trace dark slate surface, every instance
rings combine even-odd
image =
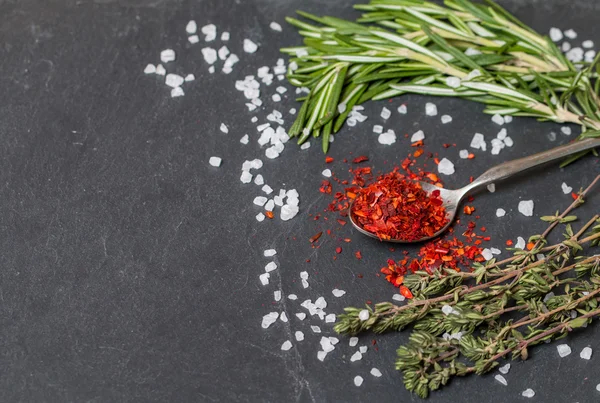
[[[330,325],[294,318],[301,300],[326,296],[329,312],[338,312],[346,305],[389,299],[395,290],[374,274],[391,254],[384,245],[360,237],[346,226],[338,235],[353,238],[336,261],[332,259],[339,241],[325,237],[321,249],[312,250],[306,239],[331,225],[306,216],[324,209],[330,200],[318,193],[324,161],[317,144],[302,153],[290,144],[279,160],[266,161],[262,173],[270,186],[299,189],[303,214],[288,223],[277,220],[257,224],[252,200],[260,189],[238,182],[242,161],[264,156],[254,140],[246,147],[237,142],[246,131],[255,138],[255,130],[233,82],[264,64],[275,65],[278,47],[299,43],[291,28],[284,26],[284,33],[275,33],[266,28],[272,19],[280,22],[296,8],[350,17],[355,15],[345,1],[148,1],[136,0],[60,1],[0,1],[0,237],[0,401],[99,402],[204,401],[418,401],[404,390],[400,376],[393,369],[394,351],[407,335],[363,336],[361,345],[376,338],[379,351],[370,350],[361,362],[349,363],[352,352],[345,338],[322,364],[316,358],[320,336],[312,334],[308,324],[321,324],[325,334],[332,334]],[[600,382],[598,359],[579,360],[578,353],[586,344],[598,348],[599,327],[594,326],[567,339],[574,354],[559,360],[555,345],[536,347],[529,361],[514,363],[505,388],[490,376],[457,380],[429,401],[522,401],[521,392],[530,386],[538,393],[533,401],[590,402],[600,398],[594,387]],[[407,116],[394,115],[387,125],[402,134],[424,129],[428,149],[454,160],[458,172],[445,180],[449,187],[458,186],[495,163],[533,153],[570,140],[561,134],[553,144],[546,137],[559,126],[521,119],[508,126],[516,145],[494,157],[484,153],[472,161],[458,160],[458,149],[466,148],[475,130],[490,137],[499,130],[477,105],[446,99],[435,100],[441,113],[455,117],[449,126],[423,116],[424,98],[404,97],[410,111]],[[498,186],[496,194],[480,194],[474,203],[497,247],[507,239],[543,230],[542,222],[516,214],[518,199],[534,199],[538,216],[566,206],[571,198],[560,191],[562,180],[576,188],[588,184],[600,169],[598,159],[590,157],[563,171],[551,166]],[[575,27],[581,38],[600,41],[597,20],[600,4],[594,1],[553,1],[506,1],[502,3],[535,28],[546,32],[550,26]],[[352,153],[370,155],[373,168],[383,171],[406,156],[408,141],[402,138],[392,147],[380,146],[371,132],[383,103],[366,105],[370,120],[362,126],[344,129],[332,148],[333,168],[342,178],[347,167],[339,161]],[[243,59],[230,75],[209,75],[199,49],[187,43],[184,26],[191,17],[201,26],[210,22],[233,34],[228,46]],[[186,97],[173,100],[159,78],[142,75],[145,64],[158,62],[159,51],[170,46],[178,52],[178,61],[169,65],[169,71],[196,74],[197,81],[185,87]],[[275,246],[280,267],[272,276],[270,286],[262,287],[257,279],[267,261],[261,251]],[[287,311],[291,322],[260,329],[261,316],[272,310]],[[306,340],[285,353],[278,347],[297,330],[305,331]],[[258,54],[245,55],[240,46],[245,36],[262,44]],[[275,289],[298,294],[299,301],[272,302]],[[580,214],[590,216],[600,200],[598,191]],[[311,274],[309,290],[301,288],[298,273],[305,269]],[[207,164],[211,155],[223,156],[223,166],[216,170]],[[276,107],[284,111],[297,104],[287,97]],[[338,300],[329,293],[336,286],[349,292]],[[358,390],[351,381],[359,373],[366,381]],[[384,375],[378,380],[367,373],[375,365]],[[509,213],[501,221],[493,215],[499,206]],[[231,127],[228,136],[217,131],[221,121]],[[361,249],[364,259],[357,262],[352,252]],[[444,142],[457,143],[458,148],[442,149]],[[261,119],[274,105],[267,101]]]

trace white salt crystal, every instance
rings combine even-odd
[[[262,328],[266,329],[267,328],[272,324],[276,322],[277,318],[279,317],[279,313],[277,312],[271,312],[263,316],[262,323]]]
[[[507,382],[504,376],[499,374],[498,374],[494,376],[495,380],[502,384],[502,385],[507,386]]]
[[[254,198],[253,203],[258,206],[262,207],[266,203],[268,199],[266,197],[262,196],[258,196]]]
[[[482,151],[486,151],[486,143],[483,134],[479,133],[476,133],[473,138],[470,144],[470,147],[477,149],[481,149]]]
[[[497,139],[502,140],[504,140],[507,136],[507,130],[504,128],[500,130],[500,131],[497,135]]]
[[[258,47],[259,46],[249,39],[244,39],[243,44],[243,48],[246,53],[254,53],[257,51]]]
[[[144,72],[146,74],[155,74],[156,72],[156,66],[153,64],[149,64],[145,67]]]
[[[446,304],[445,303],[442,307],[441,311],[446,315],[450,315],[454,310],[450,305]]]
[[[273,94],[272,97],[273,102],[277,102],[281,101],[281,96],[278,94]]]
[[[311,144],[310,142],[307,142],[303,143],[300,147],[301,150],[305,150],[310,148]]]
[[[571,44],[568,42],[563,42],[561,46],[561,50],[564,52],[566,52],[570,50],[571,48]]]
[[[564,194],[570,194],[572,192],[573,188],[569,186],[564,182],[563,182],[561,186],[562,190]]]
[[[533,216],[534,203],[531,199],[526,201],[520,201],[518,207],[518,211],[522,214],[526,216]]]
[[[282,312],[280,316],[280,320],[285,323],[289,322],[288,321],[288,320],[286,312]]]
[[[352,347],[356,346],[359,340],[358,337],[351,337],[349,341],[349,346]]]
[[[297,313],[295,314],[298,319],[300,320],[304,320],[306,317],[306,313],[300,312],[302,313]]]
[[[481,255],[487,260],[489,260],[493,258],[493,255],[490,249],[486,248],[482,250]]]
[[[285,87],[281,86],[280,86],[276,88],[276,90],[279,94],[283,94],[288,91],[287,90]],[[281,117],[280,115],[279,117]]]
[[[587,360],[590,360],[592,355],[592,349],[589,347],[585,347],[580,353],[580,358]]]
[[[497,248],[491,247],[493,248],[490,248],[491,253],[495,255],[501,254],[501,250]]]
[[[445,175],[451,175],[455,173],[454,165],[451,161],[446,158],[444,158],[439,162],[438,167],[438,172]]]
[[[500,208],[499,207],[496,211],[496,216],[499,217],[504,217],[506,215],[506,211],[504,209]]]
[[[262,191],[268,195],[272,193],[273,191],[273,189],[268,185],[264,185],[261,189]]]
[[[221,37],[221,41],[227,42],[230,38],[230,33],[226,31],[222,33]]]
[[[385,145],[390,145],[396,142],[396,136],[394,131],[392,130],[388,130],[388,131],[379,135],[378,140],[379,143]]]
[[[421,130],[419,130],[412,135],[411,139],[411,143],[413,143],[424,139],[425,137],[424,132]]]
[[[159,75],[166,75],[166,71],[162,64],[158,64],[156,67],[156,74]]]
[[[466,159],[468,158],[469,154],[468,150],[460,150],[459,153],[459,157],[462,159]]]
[[[600,385],[599,383],[596,387],[596,390],[600,392]]]
[[[287,340],[282,344],[281,349],[283,351],[287,351],[291,349],[292,347],[292,343],[288,340]]]
[[[442,115],[441,120],[442,124],[446,124],[452,122],[452,117],[449,115]]]
[[[262,213],[258,213],[255,217],[258,222],[261,222],[265,220],[265,215]]]
[[[381,377],[382,375],[381,371],[380,370],[376,368],[372,368],[370,372],[371,374],[372,375],[376,377]]]
[[[535,396],[535,392],[530,388],[529,388],[522,392],[522,396],[527,398],[531,398]]]
[[[297,300],[298,298],[296,294],[289,294],[287,297],[288,299],[293,300]]]
[[[282,28],[280,24],[276,22],[271,22],[270,24],[270,28],[275,31],[281,32],[282,30]]]
[[[195,21],[193,20],[191,20],[187,23],[186,28],[186,32],[189,34],[195,34],[197,31],[197,25]]]
[[[217,52],[214,48],[206,47],[201,50],[201,51],[206,62],[207,63],[211,65],[214,64],[217,60]]]
[[[265,267],[265,272],[268,272],[266,273],[273,271],[277,269],[277,264],[274,262],[269,262]]]
[[[317,308],[319,308],[323,309],[327,307],[327,304],[324,298],[322,296],[318,298],[317,299],[314,304]]]
[[[250,183],[252,180],[253,175],[248,171],[242,171],[242,173],[240,179],[242,183]]]
[[[572,134],[572,131],[570,127],[566,126],[562,126],[561,128],[561,132],[566,135],[569,136]]]
[[[218,51],[218,55],[219,59],[224,60],[225,60],[230,53],[229,48],[228,50],[227,46],[222,46]]]
[[[273,211],[275,206],[274,201],[275,200],[272,199],[268,200],[264,207],[266,211]]]
[[[218,157],[214,156],[212,157],[210,157],[209,162],[210,165],[215,167],[219,167],[221,165],[222,159]]]
[[[270,159],[274,159],[279,157],[280,153],[276,150],[275,146],[273,146],[268,148],[265,151],[265,156]]]
[[[281,292],[280,290],[276,290],[275,292],[274,290],[274,300],[277,302],[281,300]]]
[[[339,103],[337,109],[339,114],[343,114],[346,110],[347,106],[345,103]]]
[[[513,119],[513,116],[509,115],[505,115],[507,116],[504,116],[504,120],[506,124],[511,123]]]
[[[270,276],[268,273],[264,273],[260,275],[259,274],[259,278],[263,286],[269,284],[269,280]],[[264,220],[264,214],[263,216],[263,221]],[[262,221],[262,220],[260,220],[258,221]]]
[[[556,133],[554,132],[550,132],[547,136],[550,141],[555,141],[556,139]]]
[[[370,315],[368,310],[365,309],[360,311],[358,316],[361,321],[365,321],[368,320]]]
[[[508,363],[503,366],[499,367],[499,371],[500,373],[505,375],[508,374],[509,371],[511,367],[511,365],[512,364]]]
[[[584,56],[584,52],[582,48],[578,47],[573,47],[575,48],[570,49],[566,54],[567,59],[575,63],[577,63],[582,61]]]
[[[165,84],[170,87],[174,88],[179,87],[184,83],[184,77],[181,76],[176,74],[168,74],[166,75]]]
[[[311,325],[311,329],[313,332],[314,333],[321,333],[321,330],[319,326]]]
[[[582,47],[585,48],[593,48],[594,46],[594,42],[591,40],[586,40],[582,42]]]
[[[517,238],[517,244],[516,242],[515,248],[520,249],[524,249],[526,245],[524,238],[520,237]]]
[[[571,354],[571,348],[566,344],[561,344],[557,345],[557,350],[560,357],[563,358]]]
[[[352,118],[348,118],[347,121],[348,126],[352,127],[356,126],[357,122],[356,119],[355,119],[351,117]]]
[[[452,88],[456,88],[460,87],[461,83],[461,82],[460,78],[452,76],[450,76],[446,78],[446,84],[447,86]]]
[[[426,115],[429,116],[435,116],[438,114],[437,107],[435,104],[431,103],[426,103],[425,112]]]
[[[549,33],[550,39],[554,42],[558,42],[562,40],[563,38],[563,34],[561,30],[555,27],[551,27]]]
[[[192,35],[188,37],[188,41],[192,44],[195,44],[199,42],[199,38],[198,35]]]
[[[195,75],[193,74],[190,74],[186,75],[186,76],[184,80],[186,82],[190,82],[195,80]]]
[[[380,116],[385,120],[386,120],[391,116],[391,112],[388,108],[384,107],[383,106]]]
[[[328,323],[334,323],[336,320],[336,315],[332,313],[325,316],[325,322]]]
[[[351,356],[350,361],[353,362],[357,361],[362,359],[362,354],[358,351]]]
[[[332,173],[330,169],[326,169],[322,171],[322,175],[326,177],[331,177],[332,175]]]
[[[285,204],[285,205],[281,207],[280,216],[281,220],[286,221],[287,221],[293,218],[298,214],[299,210],[300,209],[296,206]]]
[[[362,377],[357,375],[354,379],[354,382],[355,386],[359,387],[361,386],[363,382],[363,378]]]
[[[373,128],[373,132],[379,134],[381,134],[383,131],[383,127],[380,125],[374,125]]]
[[[577,34],[573,29],[569,29],[569,30],[564,31],[564,36],[565,36],[570,39],[574,39],[577,38]]]
[[[229,132],[228,127],[223,123],[221,123],[220,127],[220,131],[226,134]]]
[[[367,346],[361,346],[360,345],[359,350],[361,354],[365,354],[367,351]]]
[[[296,341],[303,341],[304,339],[304,333],[301,331],[296,331],[295,333],[295,337]]]
[[[215,66],[210,66],[208,70],[210,74],[213,74],[215,71]]]
[[[403,295],[399,294],[394,294],[392,297],[393,300],[398,301],[400,302],[405,301],[405,297]]]
[[[492,183],[492,184],[487,185],[487,188],[490,193],[494,193],[495,191],[495,184]]]
[[[323,351],[318,351],[317,356],[317,357],[320,361],[324,361],[325,357],[326,357],[327,353]]]
[[[176,87],[171,90],[171,97],[173,98],[180,97],[185,95],[183,89],[180,87]]]
[[[493,122],[499,125],[503,125],[504,123],[504,119],[501,115],[497,114],[494,114],[491,119],[492,121]]]
[[[343,290],[337,289],[337,288],[332,290],[332,294],[336,297],[341,297],[347,293]]]
[[[596,55],[596,51],[594,50],[589,50],[584,53],[584,61],[588,63],[592,63]]]
[[[300,278],[303,279],[307,280],[309,278],[309,274],[305,271],[301,272],[300,273]]]
[[[402,114],[406,114],[407,113],[407,109],[406,105],[402,104],[404,105],[400,105],[397,110],[398,112],[398,113]]]
[[[174,50],[170,49],[166,49],[166,50],[161,51],[160,58],[163,63],[167,63],[175,60],[176,59],[176,55]]]
[[[259,186],[263,185],[264,183],[264,179],[262,175],[260,174],[258,174],[254,180],[254,183]]]

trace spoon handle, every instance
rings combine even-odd
[[[467,192],[472,190],[509,177],[513,175],[534,167],[580,152],[595,148],[600,146],[600,139],[591,138],[570,143],[539,153],[526,157],[506,162],[491,168],[476,179],[470,184],[462,189]]]

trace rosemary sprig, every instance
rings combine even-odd
[[[304,46],[281,49],[292,57],[288,77],[291,84],[311,90],[302,108],[312,112],[299,114],[289,134],[302,144],[311,135],[319,137],[321,128],[334,121],[333,125],[323,131],[326,135],[337,132],[348,118],[351,108],[366,101],[384,99],[407,93],[459,97],[487,104],[484,112],[492,114],[535,117],[539,119],[581,125],[583,131],[579,138],[600,137],[600,88],[597,71],[600,54],[590,63],[572,64],[549,39],[537,33],[490,0],[486,1],[487,5],[475,4],[468,0],[445,0],[445,7],[424,0],[373,0],[368,4],[354,6],[365,13],[355,22],[298,12],[312,24],[291,17],[286,20],[296,27],[304,38]],[[575,161],[581,154],[566,160],[563,164]],[[329,142],[324,140],[322,150],[327,151]]]
[[[600,174],[563,213],[542,218],[550,223],[548,229],[541,234],[528,238],[534,245],[531,250],[514,250],[513,257],[497,262],[493,259],[483,264],[474,264],[472,272],[457,272],[442,268],[432,276],[422,271],[405,277],[405,282],[415,297],[405,305],[399,306],[386,302],[363,308],[348,307],[339,317],[334,329],[341,334],[355,334],[369,330],[379,333],[390,330],[399,330],[412,325],[413,329],[408,343],[399,348],[396,368],[402,371],[406,388],[422,397],[444,385],[454,376],[462,376],[472,373],[483,374],[497,366],[500,359],[508,356],[526,359],[530,347],[549,340],[559,338],[576,328],[584,327],[595,317],[600,316],[600,253],[593,254],[592,249],[600,245],[600,214],[596,214],[576,231],[571,226],[578,218],[568,214],[584,202],[587,195],[600,180]],[[558,226],[564,226],[564,239],[553,245],[548,245],[547,236]],[[369,316],[366,321],[360,312],[368,309]]]

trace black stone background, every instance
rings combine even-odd
[[[390,299],[395,290],[375,274],[391,254],[385,245],[361,237],[347,226],[338,235],[353,237],[349,245],[324,236],[321,249],[311,250],[307,238],[333,225],[309,219],[307,213],[321,212],[330,200],[318,191],[325,162],[318,143],[304,152],[289,143],[280,159],[267,161],[257,144],[252,115],[264,117],[274,107],[282,111],[297,106],[290,91],[278,105],[267,100],[261,113],[249,113],[233,83],[264,64],[275,65],[279,47],[299,44],[299,37],[283,20],[296,9],[347,17],[358,16],[344,0],[166,1],[121,0],[66,1],[0,0],[0,350],[0,401],[11,402],[199,401],[204,402],[283,401],[419,401],[407,392],[393,366],[397,346],[406,340],[407,334],[363,335],[360,345],[377,339],[378,352],[370,348],[362,361],[351,363],[346,337],[322,363],[316,359],[320,335],[313,335],[308,324],[320,324],[327,336],[332,327],[311,319],[300,322],[294,316],[302,299],[326,296],[329,312],[340,312],[345,305]],[[450,99],[434,99],[440,113],[436,118],[425,117],[423,97],[407,96],[390,104],[408,103],[409,113],[402,117],[395,112],[385,126],[400,134],[396,145],[380,146],[370,128],[377,123],[383,102],[366,104],[367,122],[338,135],[330,153],[337,161],[330,167],[343,178],[347,167],[341,159],[365,153],[376,170],[387,170],[410,151],[403,134],[424,129],[427,149],[449,157],[456,165],[457,174],[443,179],[449,188],[460,186],[492,165],[570,141],[561,133],[553,144],[546,137],[560,126],[521,118],[507,126],[516,145],[497,156],[478,152],[475,161],[459,160],[457,151],[467,147],[476,130],[487,135],[488,142],[499,129],[482,111],[482,106]],[[589,402],[599,400],[600,368],[597,357],[585,362],[577,355],[586,344],[598,349],[599,328],[595,325],[566,339],[574,353],[560,360],[554,344],[535,348],[527,362],[514,362],[505,388],[490,375],[456,380],[429,399],[433,402],[525,401],[520,392],[531,386],[538,402]],[[598,158],[589,157],[562,171],[555,164],[498,185],[496,194],[481,193],[473,204],[493,239],[490,246],[502,246],[506,239],[543,231],[544,223],[516,213],[518,199],[534,199],[536,216],[548,214],[571,203],[559,188],[564,180],[576,189],[589,183],[600,170]],[[506,1],[501,3],[537,30],[545,32],[552,26],[577,29],[580,39],[600,39],[597,21],[600,4],[596,1]],[[260,188],[239,182],[241,162],[258,157],[264,160],[263,174],[270,186],[299,189],[302,213],[292,221],[254,221],[259,209],[251,204]],[[242,59],[231,75],[209,74],[200,52],[204,42],[192,46],[187,42],[184,27],[191,17],[201,26],[210,22],[232,33],[228,47]],[[147,63],[158,63],[160,50],[175,48],[179,59],[168,65],[169,72],[194,73],[197,81],[185,86],[186,97],[171,100],[167,87],[156,77],[141,73]],[[266,288],[257,279],[267,261],[262,250],[276,247],[279,267]],[[259,326],[263,315],[273,310],[288,312],[289,324],[278,322],[265,331]],[[590,217],[600,203],[598,189],[578,214]],[[247,36],[261,45],[256,55],[245,54],[240,43]],[[273,303],[273,290],[299,294],[299,300]],[[310,272],[310,289],[300,287],[299,271]],[[225,160],[219,170],[207,164],[212,154]],[[285,32],[276,34],[267,27],[272,20],[282,23]],[[295,346],[290,352],[279,351],[285,339],[292,339]],[[300,344],[293,340],[293,331],[303,330],[307,338]],[[337,287],[348,291],[344,298],[333,298],[330,290]],[[438,117],[446,113],[454,117],[452,124],[441,125]],[[374,365],[384,373],[378,380],[367,373]],[[228,136],[217,131],[221,121],[230,126]],[[498,206],[509,212],[502,220],[494,216]],[[366,380],[358,389],[352,379],[360,373]],[[245,133],[252,135],[247,147],[237,141]],[[335,262],[332,258],[339,243],[345,248]],[[357,261],[352,252],[361,249],[364,259]],[[457,143],[457,148],[443,149],[441,143]]]

